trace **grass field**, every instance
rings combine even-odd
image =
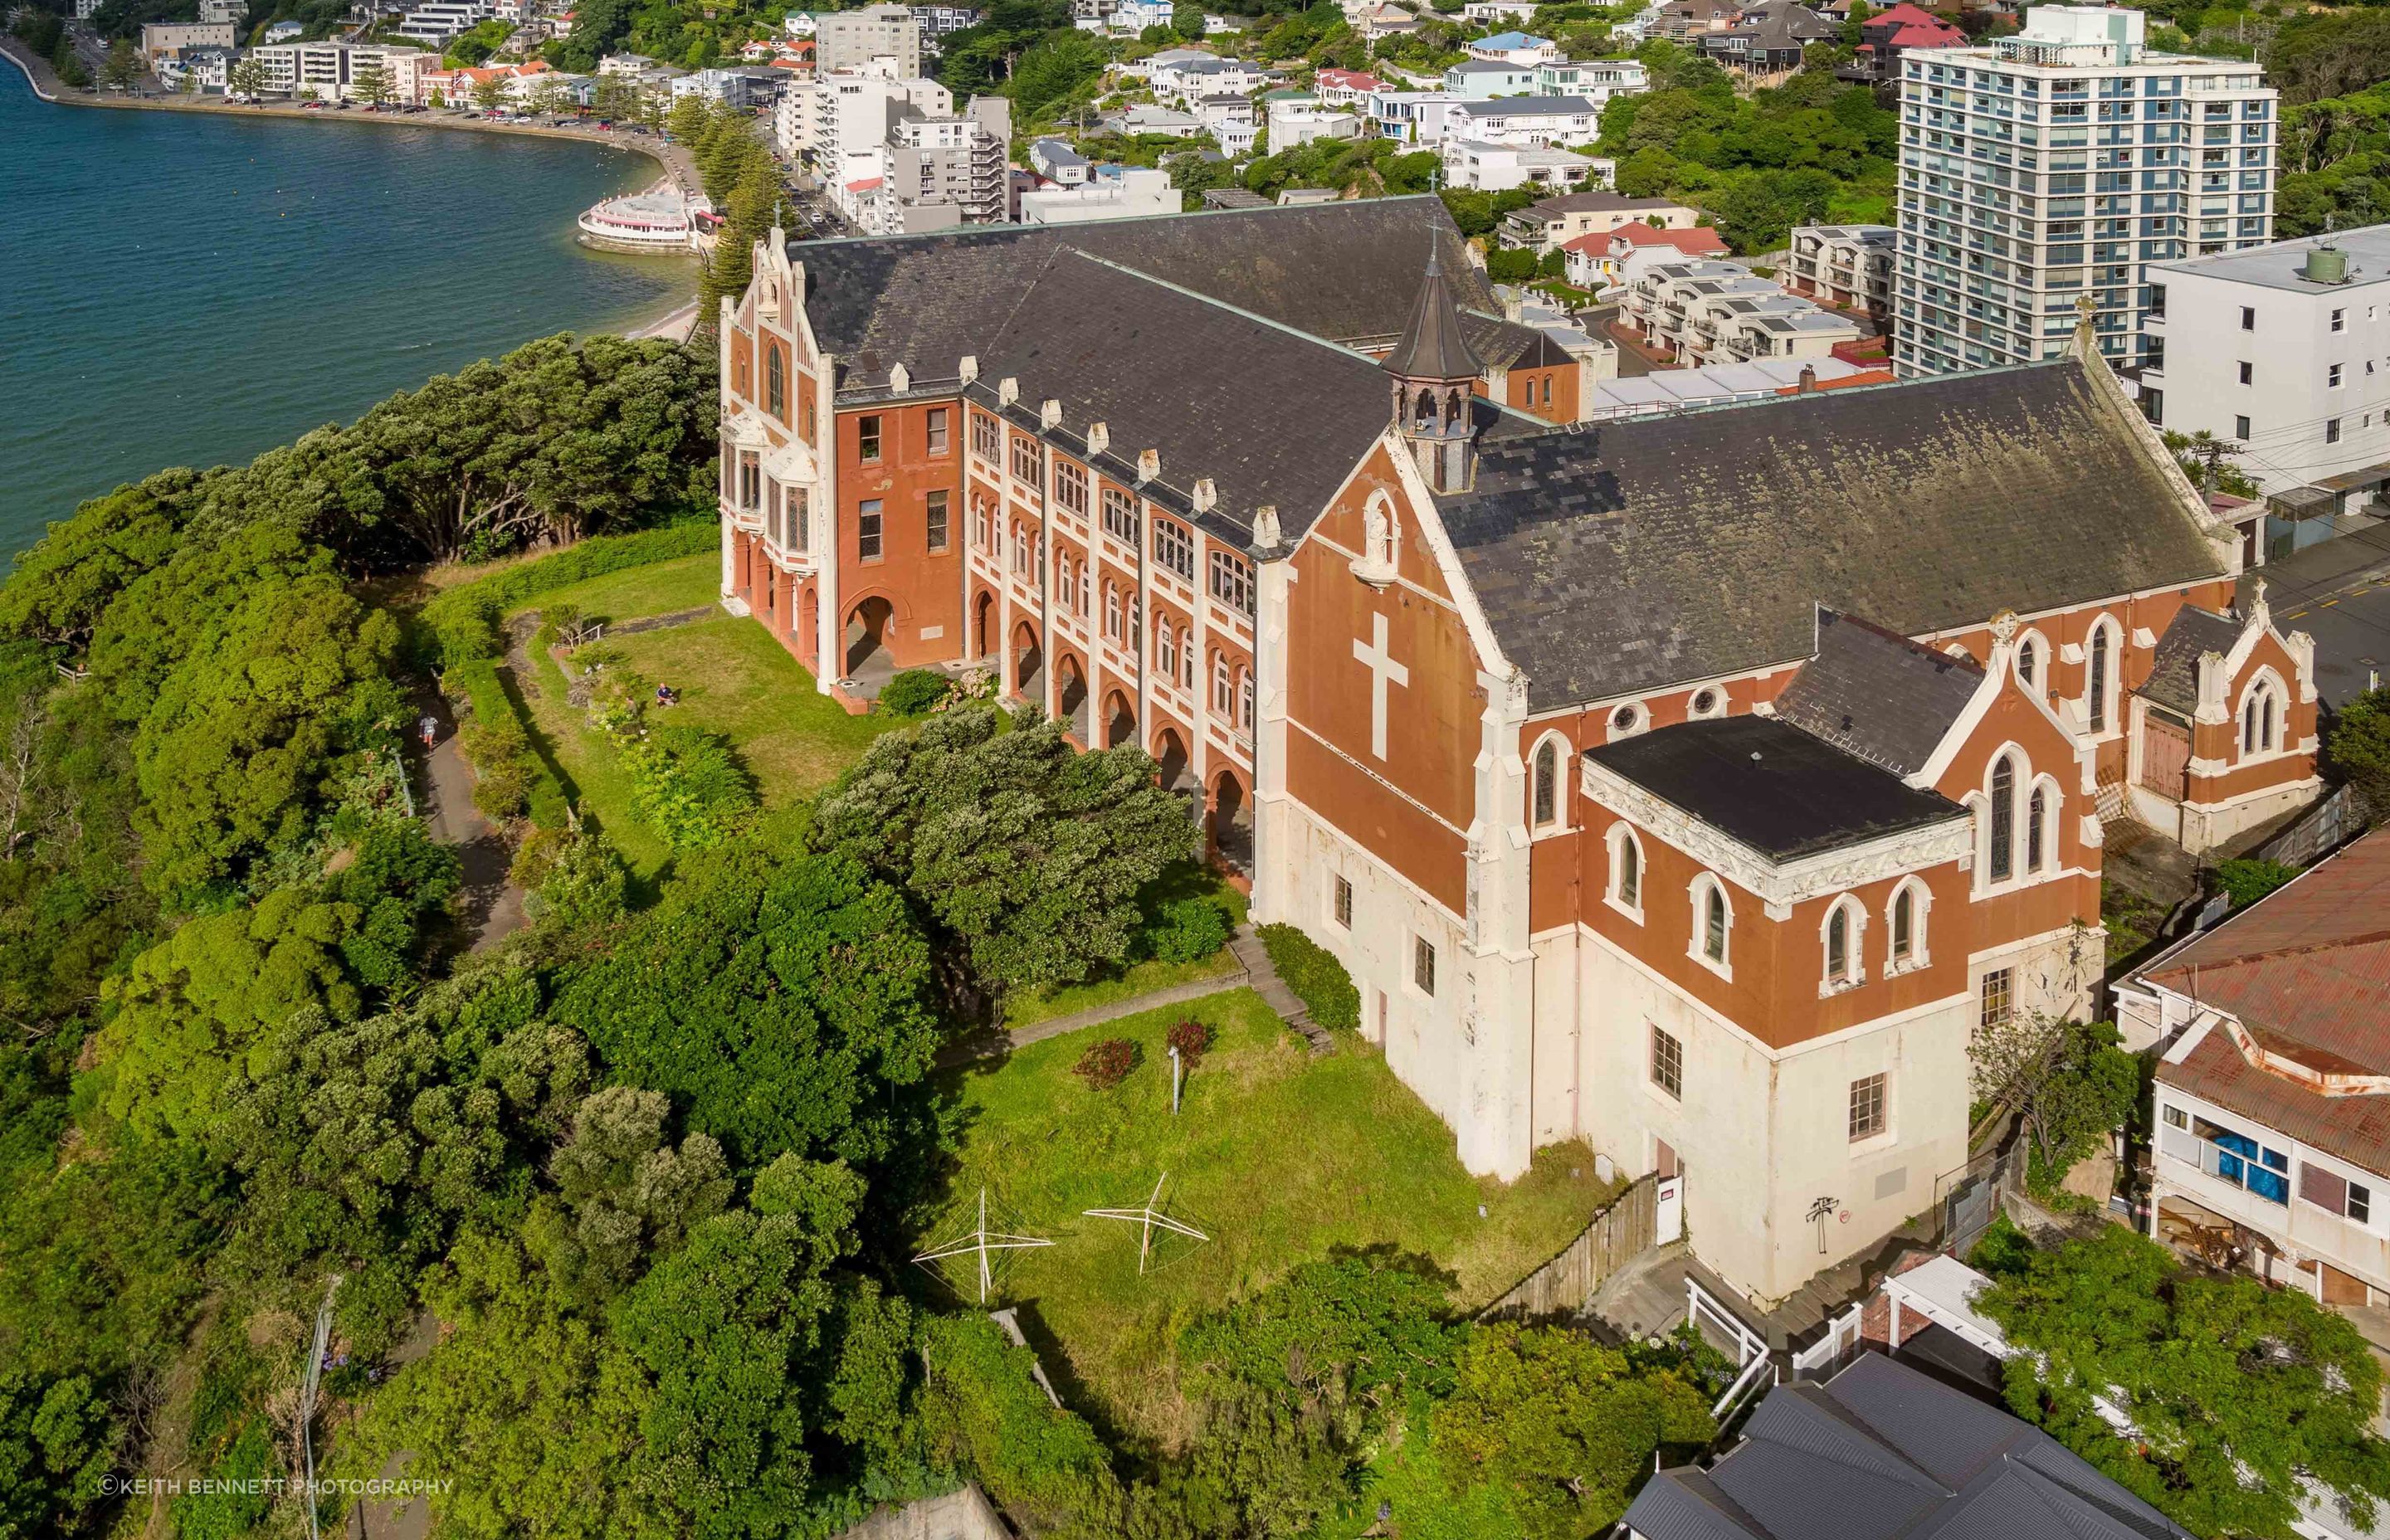
[[[949,1211],[925,1228],[925,1241],[964,1232],[982,1184],[1012,1223],[1059,1241],[1053,1248],[1019,1253],[1004,1283],[1072,1405],[1122,1432],[1171,1448],[1184,1436],[1183,1409],[1175,1387],[1174,1342],[1188,1321],[1337,1248],[1387,1247],[1429,1257],[1452,1278],[1456,1306],[1477,1306],[1497,1296],[1571,1240],[1615,1189],[1594,1179],[1592,1156],[1577,1144],[1540,1151],[1534,1171],[1510,1187],[1471,1177],[1456,1160],[1451,1132],[1394,1076],[1376,1051],[1346,1039],[1330,1057],[1315,1059],[1251,991],[1239,990],[1029,1046],[997,1067],[955,1072],[964,1127]],[[1135,1226],[1080,1217],[1085,1208],[1139,1204],[1166,1171],[1164,1206],[1208,1232],[1210,1244],[1175,1243],[1162,1250],[1159,1267],[1139,1277]],[[1166,1030],[1189,1014],[1214,1025],[1215,1046],[1186,1082],[1181,1112],[1170,1115]],[[1071,1072],[1090,1043],[1117,1035],[1138,1043],[1144,1062],[1114,1091],[1094,1092]]]
[[[721,558],[717,552],[701,553],[611,572],[530,597],[517,610],[546,609],[563,602],[576,606],[583,614],[615,622],[686,610],[716,602],[719,597]]]

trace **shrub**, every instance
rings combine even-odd
[[[625,913],[627,877],[619,856],[598,834],[585,829],[541,829],[524,841],[511,866],[510,877],[529,892],[527,911],[536,923],[553,923],[567,930],[611,923]]]
[[[719,539],[719,526],[711,520],[619,535],[592,537],[548,556],[508,567],[439,595],[426,605],[421,615],[436,638],[443,664],[450,667],[476,659],[496,659],[504,650],[501,623],[505,611],[537,595],[614,571],[712,549]]]
[[[674,849],[713,849],[741,829],[759,805],[753,784],[726,738],[696,727],[674,726],[649,732],[623,744],[623,756],[633,780],[633,802],[642,818]]]
[[[2234,909],[2255,902],[2289,881],[2297,875],[2295,868],[2276,861],[2245,858],[2222,861],[2214,870],[2218,890],[2229,896]]]
[[[1073,1069],[1073,1072],[1085,1080],[1093,1090],[1109,1090],[1116,1087],[1137,1068],[1141,1059],[1141,1052],[1134,1042],[1124,1039],[1111,1039],[1095,1044],[1085,1052]]]
[[[1334,1030],[1357,1030],[1360,1019],[1360,995],[1343,964],[1297,928],[1283,923],[1260,926],[1258,933],[1281,980],[1304,1003],[1313,1021]]]
[[[1213,1043],[1214,1032],[1209,1023],[1191,1017],[1183,1020],[1172,1026],[1167,1035],[1168,1046],[1176,1050],[1183,1065],[1190,1071],[1199,1063]]]
[[[1083,1418],[1053,1406],[1030,1372],[1036,1360],[1031,1350],[1012,1346],[994,1323],[977,1315],[932,1318],[923,1347],[922,1418],[932,1453],[942,1465],[969,1469],[992,1497],[1023,1525],[1036,1532],[1116,1533],[1121,1492],[1101,1440]]]
[[[896,715],[916,716],[927,713],[944,700],[951,691],[951,681],[940,671],[923,668],[906,670],[896,674],[880,691],[878,703],[886,711]]]
[[[475,804],[486,817],[504,824],[527,815],[536,828],[560,828],[570,822],[569,807],[560,784],[534,751],[526,719],[500,679],[495,663],[483,658],[452,667],[443,682],[450,695],[463,697],[469,718],[459,732],[459,747],[476,775]]]
[[[1231,929],[1228,918],[1216,903],[1205,898],[1190,898],[1166,904],[1147,926],[1140,939],[1147,953],[1158,960],[1176,963],[1192,962],[1212,956],[1227,943]]]

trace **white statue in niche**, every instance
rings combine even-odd
[[[1372,495],[1365,508],[1362,558],[1353,565],[1356,576],[1365,582],[1381,586],[1392,581],[1396,571],[1396,543],[1398,536],[1392,504],[1381,492]]]

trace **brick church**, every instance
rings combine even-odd
[[[2029,366],[1574,426],[1574,361],[1501,313],[1439,200],[1425,197],[1118,222],[761,247],[751,289],[723,312],[723,591],[837,693],[858,695],[900,666],[987,664],[1007,698],[1064,719],[1082,746],[1140,745],[1202,817],[1216,857],[1250,879],[1256,918],[1295,923],[1345,961],[1363,995],[1363,1032],[1449,1126],[1471,1170],[1515,1177],[1539,1145],[1579,1136],[1629,1171],[1681,1174],[1682,1214],[1704,1264],[1766,1303],[1932,1206],[1966,1155],[1969,1033],[1987,1016],[2091,1011],[2103,963],[2099,886],[2103,830],[2122,823],[2204,851],[2314,796],[2317,714],[2310,645],[2233,601],[2240,551],[2094,352]]]

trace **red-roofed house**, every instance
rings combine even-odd
[[[1935,49],[1966,46],[1971,40],[1961,29],[1908,0],[1874,15],[1860,25],[1861,43],[1856,52],[1855,71],[1874,82],[1896,78],[1901,56],[1911,49]]]
[[[2390,829],[2371,834],[2147,967],[2114,992],[2127,1046],[2164,1044],[2154,1078],[2153,1235],[2218,1265],[2242,1266],[2335,1306],[2390,1303]]]
[[[1331,105],[1349,105],[1364,103],[1371,93],[1386,89],[1383,82],[1365,72],[1340,69],[1327,69],[1317,71],[1313,91],[1321,102]]]
[[[1610,231],[1583,236],[1563,245],[1568,281],[1577,287],[1597,289],[1625,281],[1628,263],[1637,251],[1658,252],[1662,261],[1686,257],[1711,257],[1726,255],[1728,246],[1714,228],[1703,226],[1683,229],[1662,229],[1638,220]]]

